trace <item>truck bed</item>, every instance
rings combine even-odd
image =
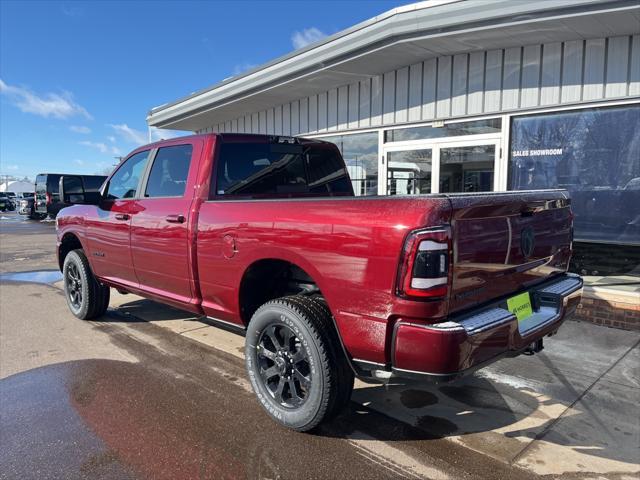
[[[207,315],[230,322],[245,322],[236,291],[244,273],[251,264],[265,258],[281,259],[299,266],[316,282],[334,315],[344,342],[352,356],[382,363],[388,362],[387,345],[393,323],[400,318],[413,318],[434,323],[445,320],[450,313],[462,311],[536,283],[565,270],[570,257],[570,211],[566,193],[557,190],[510,193],[471,194],[349,198],[210,201],[201,205],[198,219],[197,266],[203,309]],[[408,233],[429,226],[446,226],[451,229],[453,253],[452,288],[448,297],[442,301],[413,301],[395,295],[399,258]],[[536,243],[530,256],[525,259],[520,250],[521,230],[532,227]]]

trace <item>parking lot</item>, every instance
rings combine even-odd
[[[263,413],[246,378],[243,361],[243,338],[212,326],[189,314],[131,295],[113,293],[109,312],[98,321],[80,322],[68,311],[57,271],[54,223],[28,221],[13,213],[1,213],[0,224],[0,478],[534,478],[636,478],[640,472],[640,334],[567,320],[557,336],[547,339],[543,353],[503,360],[456,383],[439,385],[408,384],[368,385],[357,381],[350,410],[313,434],[300,434],[278,427]]]

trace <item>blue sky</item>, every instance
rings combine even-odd
[[[126,154],[147,138],[146,115],[150,108],[171,101],[289,52],[309,42],[344,29],[406,2],[392,1],[235,1],[94,2],[16,1],[0,0],[0,174],[31,177],[43,171],[93,173],[107,169],[117,161],[114,157]]]

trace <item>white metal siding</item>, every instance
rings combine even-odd
[[[410,122],[416,122],[520,110],[532,108],[640,95],[640,35],[583,40],[575,40],[438,57],[320,93],[209,127],[201,131],[265,132],[271,134],[299,134],[349,130]]]

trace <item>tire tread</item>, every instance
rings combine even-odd
[[[82,308],[76,315],[79,319],[88,320],[102,316],[107,310],[110,298],[110,288],[105,285],[100,283],[95,277],[92,272],[87,258],[82,249],[75,249],[68,253],[65,259],[65,264],[69,261],[73,261],[74,258],[78,260],[80,273],[83,277],[83,281],[87,283],[88,289],[87,304],[86,308]]]

